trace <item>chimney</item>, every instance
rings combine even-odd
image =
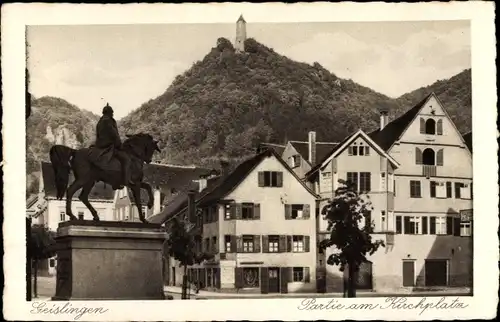
[[[381,110],[380,113],[380,130],[381,130],[387,125],[388,121],[388,111],[386,110]]]
[[[222,177],[226,175],[227,175],[227,173],[229,169],[229,162],[225,161],[226,160],[222,160],[220,161],[221,175]]]
[[[153,197],[154,202],[153,209],[153,215],[160,213],[161,209],[161,192],[159,187],[157,185],[154,190]]]
[[[189,221],[193,223],[196,222],[196,216],[195,218],[196,213],[195,208],[195,191],[193,190],[189,190],[188,193],[188,215]]]
[[[200,176],[199,181],[198,179],[199,187],[199,192],[200,192],[206,188],[207,186],[207,177],[205,176]]]
[[[314,131],[310,131],[308,135],[309,154],[309,158],[308,160],[311,165],[314,165],[316,162],[316,132]]]

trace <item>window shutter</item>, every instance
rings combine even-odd
[[[260,171],[262,172],[258,172],[258,186],[260,187],[264,187],[264,172]]]
[[[243,288],[244,283],[243,282],[243,268],[241,267],[235,267],[235,288]]]
[[[221,288],[221,273],[220,268],[214,268],[215,272],[214,273],[216,277],[216,280],[215,287],[219,289]]]
[[[287,204],[283,205],[285,206],[285,218],[286,220],[290,220],[291,218],[291,205]]]
[[[370,155],[370,150],[369,146],[365,146],[365,155],[368,156]]]
[[[260,218],[260,204],[254,204],[254,218],[255,220],[259,220]]]
[[[237,236],[231,235],[230,238],[230,252],[232,253],[236,253],[237,249]]]
[[[382,156],[380,156],[380,171],[385,172],[387,171],[387,161],[386,157]]]
[[[261,251],[261,240],[260,235],[254,235],[254,253],[260,253]]]
[[[305,252],[309,252],[310,250],[310,236],[306,236],[308,235],[304,236],[304,248]]]
[[[261,267],[260,270],[260,275],[261,293],[263,294],[267,294],[269,289],[269,277],[268,268],[266,267]]]
[[[276,173],[277,181],[277,187],[282,187],[283,185],[283,172],[278,172]]]
[[[236,212],[236,219],[242,219],[242,204],[235,204],[236,209],[235,214]]]
[[[460,218],[453,218],[453,235],[456,236],[460,236]]]
[[[449,235],[453,235],[453,217],[449,216],[447,217],[446,218],[446,234]]]
[[[285,267],[281,267],[280,270],[280,292],[283,293],[288,293],[289,272],[289,270],[291,268]]]
[[[437,121],[437,135],[443,135],[443,120],[441,119]]]
[[[419,150],[418,146],[417,148],[415,148],[416,165],[424,163],[422,161],[422,152],[420,148]]]
[[[397,234],[401,234],[402,232],[402,221],[401,216],[396,216],[396,232]]]
[[[442,154],[444,154],[443,149],[439,149],[437,152],[436,159],[436,164],[439,166],[443,166],[443,159],[444,155]]]
[[[411,233],[410,230],[410,217],[406,216],[402,217],[404,218],[403,222],[404,224],[404,228],[403,226],[404,232],[405,234],[409,234]]]
[[[423,216],[422,219],[422,234],[424,234],[424,235],[428,233],[428,218],[427,216]]]
[[[237,253],[242,253],[243,251],[243,241],[242,236],[236,236],[236,247]]]
[[[287,242],[286,237],[288,237],[284,235],[280,235],[279,238],[278,252],[283,253],[287,251]]]
[[[352,156],[353,154],[353,148],[354,147],[350,146],[348,148],[348,155]]]
[[[333,173],[337,173],[337,160],[338,159],[334,158],[331,160],[332,166],[332,171]]]
[[[420,133],[423,134],[425,133],[425,120],[422,118],[420,118]]]
[[[264,253],[268,253],[269,251],[269,239],[268,235],[262,235],[262,252]]]
[[[286,252],[292,252],[292,236],[286,236]]]
[[[306,204],[304,205],[303,206],[303,218],[305,219],[309,219],[310,217],[310,205]]]
[[[435,216],[431,216],[429,222],[429,233],[432,235],[436,234],[436,218]]]
[[[308,267],[304,267],[304,282],[309,283],[310,281],[310,268]]]

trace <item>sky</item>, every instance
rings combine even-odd
[[[36,97],[49,95],[62,98],[79,107],[99,114],[107,101],[114,108],[116,117],[121,118],[144,103],[162,94],[178,74],[182,73],[209,52],[219,37],[229,38],[234,44],[235,24],[207,24],[88,25],[68,26],[30,26],[27,33],[28,53],[28,67],[30,74],[30,91]],[[318,62],[339,77],[352,80],[390,97],[396,97],[441,79],[445,79],[471,67],[470,23],[466,21],[398,22],[281,23],[252,23],[247,20],[247,37],[251,37],[291,59],[308,63]]]

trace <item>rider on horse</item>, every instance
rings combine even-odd
[[[122,143],[119,134],[117,124],[113,116],[114,111],[107,103],[102,112],[102,116],[97,124],[96,131],[96,141],[95,145],[97,148],[104,149],[112,147],[114,151],[114,154],[121,163],[122,177],[122,182],[118,187],[114,186],[113,189],[121,189],[130,182],[131,178],[130,173],[130,160],[128,154],[122,150]]]

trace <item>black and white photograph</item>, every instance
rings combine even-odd
[[[486,130],[475,119],[480,112],[494,114],[496,101],[483,100],[491,106],[476,106],[476,83],[483,74],[475,69],[474,26],[470,18],[396,20],[267,21],[258,14],[267,4],[226,6],[221,21],[181,21],[141,23],[104,22],[104,16],[89,24],[69,23],[25,24],[25,114],[17,126],[25,126],[25,173],[17,172],[18,177],[25,175],[25,247],[21,245],[26,274],[24,299],[33,315],[56,314],[49,319],[97,320],[114,317],[107,303],[138,301],[160,307],[209,308],[230,299],[280,301],[290,306],[288,319],[323,310],[352,310],[349,316],[379,310],[376,316],[410,320],[420,315],[437,320],[450,309],[449,317],[474,316],[465,312],[481,294],[481,265],[476,262],[485,240],[482,222],[496,219],[493,199],[475,211],[476,199],[490,183],[496,170],[484,168],[473,155],[479,143]],[[184,319],[199,320],[214,318],[190,313]],[[498,256],[494,244],[489,263]],[[477,168],[483,168],[482,181],[478,182]],[[262,310],[257,304],[244,309]],[[481,121],[494,123],[493,115]],[[24,138],[17,138],[17,150]]]

